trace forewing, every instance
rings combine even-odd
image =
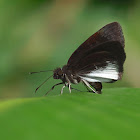
[[[82,44],[79,46],[77,50],[75,50],[75,51],[71,56],[68,61],[67,65],[69,68],[75,66],[79,63],[80,59],[86,56],[86,55],[85,51],[86,52],[98,46],[99,45],[104,43],[108,41],[118,41],[121,45],[122,48],[124,48],[124,37],[122,31],[122,29],[119,23],[115,22],[108,24],[102,28],[90,37]]]

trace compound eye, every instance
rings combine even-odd
[[[58,79],[58,75],[56,74],[54,74],[53,77],[54,79]]]

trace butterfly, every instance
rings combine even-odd
[[[108,24],[95,33],[91,36],[82,44],[76,49],[69,59],[66,65],[64,65],[61,69],[60,67],[53,70],[53,75],[51,76],[40,85],[36,90],[37,91],[49,78],[53,76],[54,79],[59,79],[63,81],[61,82],[56,84],[44,95],[46,95],[57,86],[63,84],[63,86],[61,90],[61,94],[63,93],[63,89],[66,87],[70,88],[69,89],[69,93],[73,89],[78,90],[74,88],[72,88],[72,84],[77,84],[81,82],[85,85],[89,93],[90,92],[101,94],[102,92],[102,82],[109,83],[111,83],[122,79],[123,71],[123,65],[125,61],[126,57],[125,50],[124,52],[125,43],[123,34],[122,29],[119,23],[118,22],[115,22]],[[37,72],[33,72],[30,74],[35,73],[39,73]],[[39,72],[43,72],[45,71],[41,71]]]

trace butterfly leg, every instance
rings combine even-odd
[[[65,85],[64,85],[61,90],[61,96],[63,93],[63,89],[67,86]]]
[[[79,90],[75,88],[71,87],[71,89],[73,89],[77,91],[84,92],[84,91]]]
[[[61,96],[63,93],[63,89],[69,84],[67,83],[62,87],[61,92]]]
[[[100,82],[93,82],[95,83],[90,83],[91,86],[95,88],[96,92],[96,93],[101,94],[102,92],[101,93],[102,87],[102,83]]]
[[[85,83],[84,84],[87,90],[86,92],[94,92],[90,90],[89,89]]]
[[[90,91],[86,85],[84,84],[88,91],[82,91],[78,89],[72,87],[70,88],[80,92],[92,92],[94,91]]]
[[[68,84],[69,91],[71,94],[71,84]]]
[[[69,89],[70,94],[71,92],[71,83],[67,75],[65,73],[66,82],[67,80],[67,85]]]
[[[56,84],[43,96],[45,96],[58,85],[63,84],[65,83],[62,82],[57,84]]]
[[[90,84],[85,80],[83,78],[82,80],[86,86],[92,90],[93,93],[97,93],[91,88]],[[89,89],[88,90],[90,93],[91,91],[89,91]]]

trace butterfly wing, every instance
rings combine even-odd
[[[108,41],[106,42],[101,44],[94,47],[95,48],[90,49],[86,52],[85,53],[85,57],[82,57],[76,65],[71,69],[72,73],[75,73],[76,75],[89,82],[112,82],[121,79],[123,71],[123,65],[126,58],[126,56],[123,48],[121,43],[117,41]]]
[[[75,65],[79,64],[80,59],[86,56],[88,54],[84,53],[87,52],[92,49],[105,42],[110,41],[118,41],[124,49],[124,37],[122,31],[122,29],[119,23],[115,22],[108,24],[102,28],[90,37],[82,44],[79,46],[71,56],[68,61],[67,65],[69,68],[70,69],[74,69],[72,68],[76,66]]]

